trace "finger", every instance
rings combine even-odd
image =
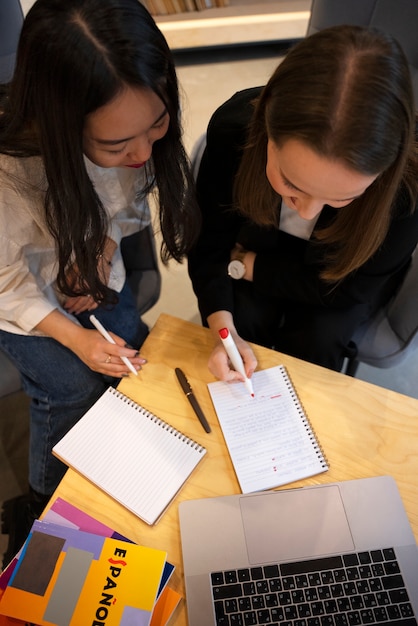
[[[77,314],[81,313],[85,311],[88,311],[96,309],[98,305],[91,295],[80,297],[75,307],[75,314]]]
[[[237,372],[237,371],[232,369],[231,371],[230,369],[225,379],[226,382],[230,383],[239,382],[243,382],[244,378],[241,373]]]
[[[97,304],[94,299],[89,293],[88,295],[84,297],[82,302],[82,306],[85,306],[85,310],[91,310],[97,307]]]
[[[130,370],[127,366],[122,360],[120,355],[111,354],[107,354],[102,364],[106,369],[106,374],[119,377],[123,376],[128,374]],[[140,364],[136,363],[132,363],[131,359],[131,363],[135,370],[138,371],[142,368]]]
[[[98,303],[93,300],[92,304],[89,305],[88,308],[89,311],[97,309],[99,305],[98,304]]]
[[[81,296],[73,298],[69,298],[64,305],[64,307],[69,313],[74,314],[78,314],[92,307],[95,303],[94,299],[89,295]]]

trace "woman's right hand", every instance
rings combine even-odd
[[[105,375],[117,378],[127,375],[130,370],[121,359],[122,356],[127,357],[137,371],[141,369],[146,360],[140,356],[138,350],[126,346],[126,342],[116,334],[109,332],[110,336],[114,339],[115,345],[109,342],[96,330],[91,330],[82,328],[79,340],[75,341],[70,347],[75,354],[92,370]]]
[[[92,370],[112,377],[119,378],[129,373],[129,369],[119,357],[125,356],[129,359],[136,370],[140,369],[146,360],[140,356],[137,350],[126,346],[124,339],[112,333],[110,333],[116,344],[109,343],[97,330],[86,329],[73,322],[56,309],[55,309],[35,327],[44,334],[55,339],[73,352]]]
[[[216,342],[215,347],[210,356],[208,364],[209,369],[214,376],[219,379],[227,382],[240,381],[244,380],[242,375],[234,369],[231,368],[229,358],[219,337],[219,330],[227,327],[235,342],[239,352],[243,360],[246,374],[249,379],[257,367],[257,360],[249,344],[240,337],[236,331],[233,320],[232,314],[228,311],[218,311],[208,316],[207,320]]]
[[[244,377],[232,367],[228,356],[222,343],[218,343],[212,352],[209,359],[208,366],[211,373],[220,380],[228,382],[244,382]],[[244,367],[248,378],[250,379],[257,366],[257,360],[249,344],[242,339],[238,335],[234,335],[234,339],[244,363]]]

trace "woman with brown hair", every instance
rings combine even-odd
[[[340,26],[318,32],[297,44],[286,56],[264,88],[249,89],[236,94],[215,112],[208,127],[207,145],[202,158],[197,184],[203,223],[201,237],[189,257],[189,271],[204,323],[212,329],[217,341],[208,366],[219,379],[240,380],[242,376],[230,368],[226,354],[218,338],[218,329],[228,327],[236,342],[249,377],[257,365],[254,353],[246,342],[252,341],[339,371],[355,329],[392,295],[402,280],[418,240],[418,214],[417,209],[418,171],[414,100],[407,61],[398,43],[386,34],[353,26]]]

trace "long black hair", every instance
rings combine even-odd
[[[165,263],[172,257],[180,262],[196,237],[199,224],[199,215],[194,203],[193,182],[186,153],[183,147],[178,84],[173,59],[165,39],[148,12],[138,0],[37,0],[26,16],[19,41],[15,73],[2,104],[0,116],[0,152],[17,157],[41,156],[48,182],[45,203],[45,219],[56,242],[59,265],[57,283],[63,293],[74,295],[74,289],[67,284],[66,272],[72,263],[76,263],[84,286],[81,291],[87,291],[99,300],[104,298],[107,292],[97,273],[97,259],[103,251],[107,225],[106,213],[87,174],[83,156],[82,136],[86,116],[112,100],[127,87],[150,89],[162,100],[170,117],[167,134],[153,145],[152,168],[148,166],[148,186],[143,191],[145,196],[154,186],[158,191],[159,216],[163,240],[161,255]]]

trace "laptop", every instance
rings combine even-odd
[[[353,626],[390,623],[399,626],[413,626],[417,624],[418,608],[418,554],[417,545],[394,479],[387,475],[300,488],[184,501],[179,506],[179,514],[189,626],[251,626],[258,624],[289,626]]]

